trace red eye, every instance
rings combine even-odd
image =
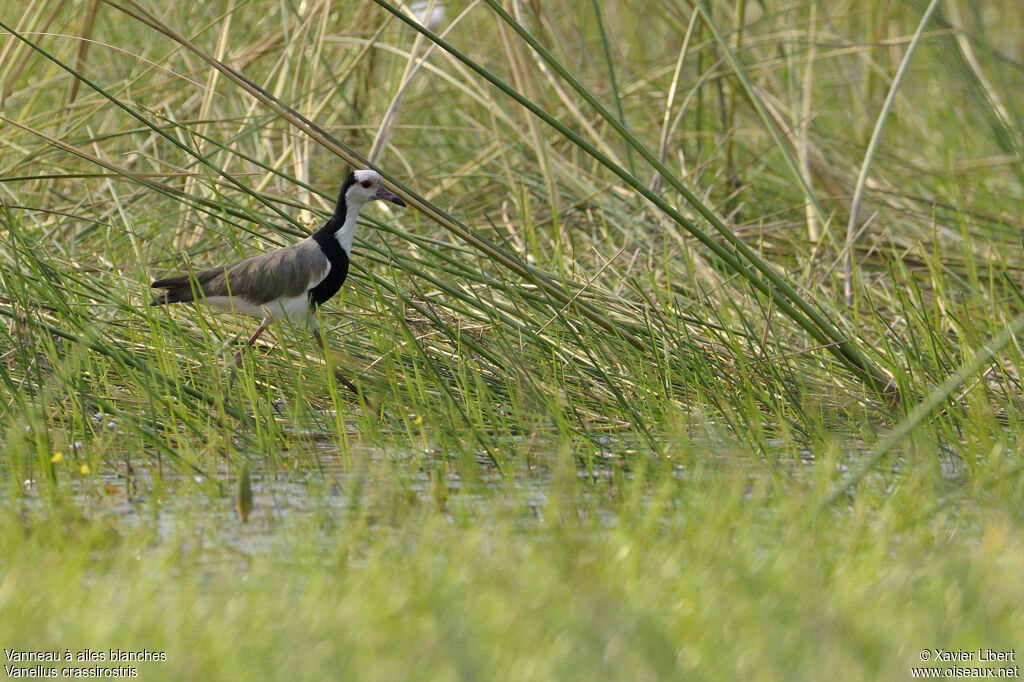
[[[360,183],[363,188],[370,188],[372,184],[373,183],[369,180],[364,180]]]

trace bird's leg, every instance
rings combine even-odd
[[[351,391],[357,396],[365,400],[366,398],[353,382],[346,378],[339,368],[333,366],[333,372],[336,379],[343,385]],[[324,354],[326,360],[329,366],[331,365],[328,346],[320,333],[319,329],[313,329],[313,335]]]
[[[246,347],[251,347],[263,332],[271,324],[271,318],[267,317],[261,323],[246,343]],[[232,389],[236,376],[236,370],[241,365],[242,359],[242,350],[238,350],[234,356],[234,366],[231,370],[229,381],[229,391]]]
[[[246,346],[251,347],[263,332],[269,325],[271,321],[269,317],[264,319],[252,335],[246,342]],[[242,351],[240,349],[234,356],[234,361],[235,367],[240,367],[242,355],[241,356]]]

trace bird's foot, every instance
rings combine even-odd
[[[375,403],[365,393],[343,374],[341,370],[334,366],[333,373],[336,380],[354,394],[367,411],[376,412]]]

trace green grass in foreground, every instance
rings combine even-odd
[[[160,650],[168,660],[135,665],[141,679],[910,679],[924,649],[1024,651],[1024,509],[1021,324],[1022,107],[1021,16],[1012,3],[991,3],[998,22],[962,2],[945,3],[923,24],[923,7],[889,3],[717,6],[705,14],[676,2],[535,4],[507,17],[488,1],[471,9],[416,68],[431,44],[376,3],[291,5],[255,1],[231,4],[47,3],[1,19],[26,39],[0,38],[0,646],[13,650]],[[334,358],[382,407],[364,411],[331,379],[305,330],[279,327],[246,359],[233,389],[227,384],[231,352],[251,321],[146,305],[154,276],[272,249],[301,237],[329,210],[344,163],[367,149],[416,208],[368,211],[343,293],[321,312]],[[241,471],[252,471],[253,510],[245,525],[233,510]],[[872,385],[878,371],[892,377],[903,403]],[[883,130],[870,164],[864,152],[874,129]],[[225,64],[264,88],[251,91]]]
[[[625,483],[616,504],[607,498],[608,481],[587,484],[570,470],[537,487],[500,487],[500,497],[455,495],[442,513],[429,494],[405,497],[400,489],[414,475],[381,461],[373,470],[341,478],[339,494],[313,477],[300,508],[264,509],[244,528],[227,513],[227,502],[172,495],[157,515],[150,501],[138,517],[94,503],[26,513],[4,515],[3,642],[13,648],[143,648],[167,652],[168,661],[140,665],[143,679],[284,679],[725,679],[906,679],[924,647],[1014,648],[1020,631],[1024,542],[1018,523],[998,505],[953,500],[938,508],[922,508],[919,502],[943,496],[924,481],[907,481],[891,492],[871,483],[855,507],[843,514],[811,516],[814,483],[832,478],[826,472],[772,482],[761,467],[736,463],[695,467],[685,476],[660,478],[655,488]],[[343,513],[329,499],[334,493],[359,505]]]

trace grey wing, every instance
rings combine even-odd
[[[330,268],[329,261],[313,239],[306,239],[289,247],[250,258],[230,265],[206,269],[194,274],[194,278],[204,297],[230,296],[242,298],[254,305],[262,305],[277,298],[298,296],[320,282],[327,274]],[[193,286],[188,274],[154,281],[152,288],[167,289],[152,304],[194,301]]]

